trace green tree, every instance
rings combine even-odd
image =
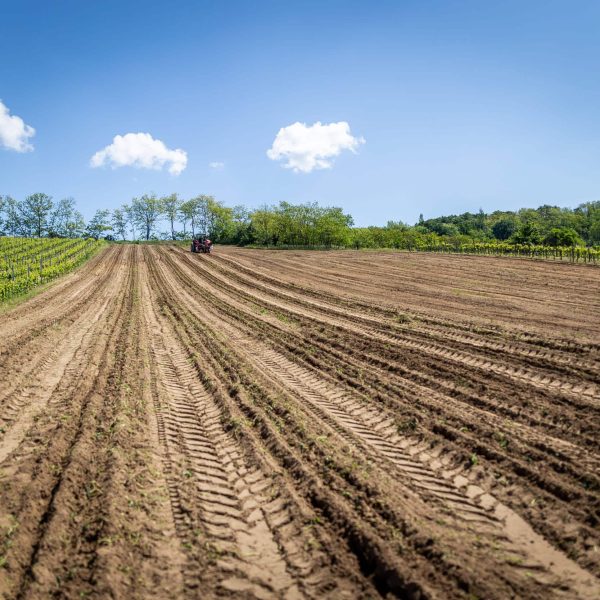
[[[6,234],[11,236],[28,235],[28,233],[23,226],[19,204],[19,202],[10,196],[4,196],[4,227]]]
[[[515,220],[509,218],[505,218],[498,221],[492,226],[492,230],[493,236],[497,239],[502,241],[507,240],[516,232],[517,226]]]
[[[161,199],[162,211],[170,225],[171,237],[172,241],[176,239],[175,224],[180,211],[181,202],[178,198],[177,193],[172,194]]]
[[[600,218],[592,223],[589,229],[588,240],[590,244],[596,244],[600,245]]]
[[[214,242],[221,242],[230,239],[235,229],[233,218],[233,209],[225,206],[219,202],[212,199],[209,200],[207,208],[209,216],[208,223],[208,235]]]
[[[110,224],[110,211],[106,209],[101,210],[97,210],[92,218],[87,225],[86,230],[87,235],[97,240],[104,236],[105,233],[112,230],[112,226]]]
[[[338,246],[344,246],[348,243],[350,227],[353,225],[353,218],[348,214],[344,213],[342,208],[336,207],[327,207],[316,211],[315,230],[316,238],[313,242],[327,247]]]
[[[544,238],[543,243],[552,246],[564,246],[571,247],[583,245],[583,241],[574,229],[570,228],[553,228]]]
[[[276,241],[276,214],[267,206],[263,207],[253,211],[250,214],[251,227],[253,239],[260,245],[273,245]]]
[[[191,228],[192,232],[192,236],[194,239],[196,234],[197,214],[197,201],[195,198],[182,202],[182,203],[179,209],[179,219],[183,226],[184,233],[186,230],[187,224],[189,221]]]
[[[83,217],[80,212],[76,210],[75,200],[71,197],[60,200],[50,215],[48,229],[48,235],[51,237],[82,237],[85,227],[85,223]]]
[[[214,198],[211,196],[202,194],[194,198],[193,197],[194,222],[194,226],[197,226],[198,232],[203,236],[209,235],[213,225],[213,221],[215,217],[213,209]]]
[[[144,195],[139,198],[133,198],[131,205],[131,213],[134,224],[141,229],[146,240],[149,240],[156,228],[157,223],[162,213],[162,201],[154,194]]]
[[[122,207],[124,214],[131,231],[131,238],[134,242],[136,239],[136,229],[137,225],[136,224],[133,206],[130,204],[124,204]]]
[[[537,227],[533,222],[527,222],[522,224],[510,239],[514,243],[534,245],[541,243],[541,236]]]
[[[230,241],[239,244],[248,244],[253,242],[250,213],[248,209],[242,205],[235,205],[232,210],[233,232]]]
[[[4,215],[4,211],[6,202],[3,196],[1,194],[0,197],[0,235],[4,235],[4,230],[6,221],[5,220]]]
[[[76,210],[72,215],[70,220],[66,224],[65,231],[66,237],[70,238],[74,238],[83,237],[85,230],[85,221],[83,216],[80,212]]]
[[[111,223],[113,231],[125,241],[127,237],[127,231],[129,220],[128,212],[125,207],[119,208],[113,210],[112,214]]]
[[[26,197],[24,201],[18,203],[18,211],[20,216],[22,228],[26,235],[41,237],[48,232],[49,220],[54,205],[51,197],[43,193],[36,193]]]

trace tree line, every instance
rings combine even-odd
[[[322,207],[316,203],[294,204],[283,202],[250,210],[241,205],[229,207],[207,194],[183,200],[176,193],[161,197],[154,194],[144,194],[113,210],[99,209],[86,224],[72,197],[56,202],[47,194],[35,193],[19,201],[9,196],[0,196],[0,235],[35,237],[91,237],[95,239],[122,240],[187,240],[193,237],[208,236],[215,242],[243,245],[313,247],[390,248],[429,248],[437,245],[462,246],[473,242],[556,247],[592,247],[600,244],[600,201],[581,204],[574,209],[545,205],[535,209],[469,213],[425,219],[421,215],[417,224],[411,225],[398,221],[389,221],[386,226],[354,227],[353,217],[338,207]]]
[[[225,207],[211,196],[201,195],[186,201],[181,201],[175,193],[161,198],[153,194],[146,194],[113,210],[99,209],[87,223],[77,208],[74,198],[68,198],[55,202],[51,196],[43,193],[35,193],[22,200],[16,200],[9,196],[0,196],[0,235],[23,237],[48,237],[71,238],[85,237],[128,240],[175,239],[187,239],[191,236],[213,233],[222,238],[222,228],[226,222],[232,221],[234,211]],[[168,231],[159,231],[159,225],[168,224]]]
[[[426,220],[421,217],[417,225],[423,229],[446,237],[455,237],[465,236],[473,240],[484,241],[495,240],[517,244],[540,244],[552,246],[591,246],[600,244],[600,201],[581,203],[575,209],[544,205],[536,209],[525,208],[515,211],[496,211],[487,215],[481,210],[477,213],[466,213],[435,218]]]
[[[353,223],[352,218],[339,208],[321,207],[317,204],[294,205],[284,202],[276,206],[265,206],[252,211],[242,206],[227,207],[210,195],[199,195],[187,200],[180,199],[176,193],[161,198],[154,194],[144,194],[113,210],[99,209],[86,224],[74,201],[71,197],[55,202],[47,194],[35,193],[20,201],[8,196],[0,197],[0,235],[31,237],[91,237],[95,239],[122,240],[185,240],[195,237],[208,236],[217,243],[273,245],[285,244],[307,246],[342,246],[346,241],[347,232]]]

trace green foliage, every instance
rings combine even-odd
[[[597,261],[600,242],[600,201],[588,202],[573,209],[544,205],[536,209],[523,208],[517,211],[496,211],[488,215],[482,211],[425,219],[421,213],[417,224],[411,226],[400,221],[389,220],[386,226],[354,227],[352,217],[338,207],[322,207],[315,203],[293,204],[286,202],[250,210],[242,206],[229,207],[209,195],[199,195],[183,201],[175,193],[159,198],[154,194],[144,195],[112,211],[98,210],[86,227],[73,199],[64,199],[55,204],[50,196],[38,192],[20,201],[7,196],[0,196],[0,235],[39,237],[76,238],[84,233],[96,239],[113,237],[105,235],[112,230],[119,239],[172,240],[188,240],[192,237],[208,236],[216,243],[278,247],[308,247],[370,249],[383,248],[426,251],[529,256],[574,260]],[[169,230],[160,232],[160,224],[165,222]]]
[[[418,225],[414,228],[424,228],[445,238],[456,238],[456,228],[460,235],[466,235],[469,239],[483,242],[492,240],[507,241],[517,244],[539,244],[546,239],[554,239],[549,233],[554,229],[575,231],[575,237],[570,233],[567,238],[558,239],[557,245],[562,246],[584,244],[590,246],[600,243],[600,201],[583,203],[574,209],[543,205],[536,209],[523,208],[515,212],[507,211],[497,211],[487,215],[481,210],[477,213],[464,213],[460,215],[450,215],[426,220],[420,215]]]
[[[29,196],[22,201],[18,201],[9,196],[0,199],[0,234],[31,237],[53,237],[74,238],[83,236],[85,225],[83,217],[75,208],[75,201],[71,198],[62,199],[55,205],[51,197],[45,194],[37,193]]]
[[[91,237],[97,240],[104,236],[107,232],[112,230],[112,226],[110,224],[110,211],[105,209],[103,210],[97,210],[93,217],[88,224],[86,228],[86,234]]]
[[[25,293],[37,285],[47,282],[74,269],[86,260],[106,242],[91,239],[27,238],[0,237],[0,302]]]
[[[561,246],[566,247],[583,246],[583,242],[575,230],[571,228],[553,228],[543,239],[544,244],[555,247]]]
[[[25,198],[23,202],[18,205],[18,210],[20,214],[20,222],[29,235],[41,237],[48,232],[48,228],[50,215],[53,208],[53,202],[51,197],[43,193],[35,193]]]
[[[511,218],[503,218],[492,225],[492,232],[495,238],[502,241],[508,240],[515,232],[517,228],[517,224],[515,219]]]
[[[127,206],[122,208],[118,208],[113,211],[111,221],[111,226],[116,235],[122,238],[123,241],[125,241],[127,237],[127,229],[129,221]]]
[[[278,206],[265,206],[248,214],[249,225],[243,222],[241,230],[245,237],[260,245],[275,246],[297,246],[302,247],[311,246],[336,247],[345,246],[350,242],[351,228],[353,221],[351,216],[344,213],[342,209],[337,207],[321,207],[315,203],[295,205],[282,201]]]
[[[76,210],[75,200],[72,198],[66,198],[59,201],[52,212],[49,219],[48,233],[49,237],[73,238],[82,237],[85,230],[85,223],[83,217],[80,212]]]
[[[182,204],[177,195],[178,194],[174,193],[161,199],[161,209],[169,224],[170,225],[171,239],[176,240],[175,223],[178,217],[181,204]]]
[[[539,244],[541,240],[541,235],[536,225],[532,222],[524,222],[510,238],[514,244],[528,244],[532,245]]]
[[[150,239],[155,230],[162,213],[162,201],[154,194],[146,194],[138,198],[133,198],[131,204],[130,213],[130,217],[133,223],[142,230],[143,235],[146,240]]]

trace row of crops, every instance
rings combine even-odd
[[[600,247],[576,247],[517,244],[498,242],[480,242],[462,243],[442,242],[438,241],[432,242],[418,240],[420,241],[393,245],[376,245],[362,246],[355,244],[348,246],[318,246],[282,244],[274,246],[266,245],[246,245],[250,248],[271,248],[295,250],[311,249],[316,250],[345,249],[384,250],[389,249],[416,252],[426,252],[447,253],[472,255],[508,256],[561,261],[577,263],[585,263],[600,265]],[[187,246],[189,242],[182,242],[182,246]]]
[[[87,260],[106,242],[91,239],[33,238],[0,237],[0,302],[10,299],[25,293],[36,286],[54,279],[59,276],[69,272]]]
[[[445,243],[427,244],[409,249],[425,251],[498,256],[517,256],[550,260],[557,260],[581,263],[600,264],[600,248],[574,247],[556,247],[540,245],[497,243],[479,243],[475,242],[467,244],[455,244]]]

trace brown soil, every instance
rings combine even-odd
[[[0,315],[0,598],[410,598],[600,598],[600,452],[600,270],[571,265],[479,257],[347,252],[285,252],[219,248],[212,256],[193,255],[175,246],[113,246],[39,295]]]

